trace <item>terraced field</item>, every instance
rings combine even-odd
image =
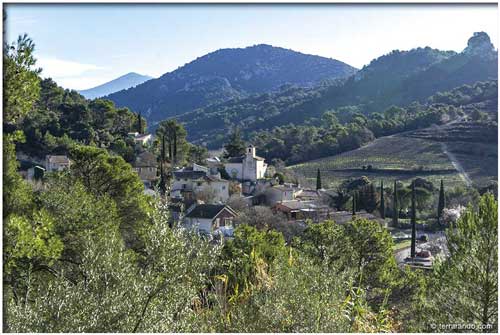
[[[472,125],[465,126],[461,123],[455,123],[440,127],[434,127],[418,131],[380,138],[364,147],[338,155],[289,167],[297,173],[304,176],[309,183],[314,186],[317,168],[321,170],[324,187],[335,187],[346,179],[364,176],[377,181],[383,180],[387,185],[396,179],[405,182],[409,182],[417,176],[431,181],[437,186],[441,178],[450,187],[461,185],[466,186],[469,180],[472,185],[482,187],[487,185],[496,180],[498,175],[497,166],[497,144],[491,133],[487,134],[485,129]]]

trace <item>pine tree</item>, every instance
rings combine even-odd
[[[416,254],[416,219],[415,188],[415,184],[413,181],[412,185],[411,204],[411,224],[412,228],[411,243],[411,258],[414,258]]]
[[[435,265],[435,275],[439,280],[434,288],[428,292],[429,310],[425,315],[428,322],[445,323],[457,323],[466,322],[472,325],[492,325],[486,332],[496,333],[498,328],[498,204],[492,194],[486,194],[481,197],[476,209],[471,203],[455,224],[453,222],[453,229],[446,230],[446,242],[449,255],[446,260]]]
[[[318,167],[317,171],[316,186],[316,190],[318,190],[322,188],[322,184],[321,179],[320,169]]]
[[[225,151],[224,157],[226,158],[233,157],[237,157],[245,154],[245,147],[246,149],[245,143],[242,138],[240,130],[237,127],[230,135],[228,141],[225,145],[224,147]]]
[[[385,203],[384,196],[383,181],[381,181],[380,190],[380,214],[382,219],[385,219]]]
[[[438,224],[441,224],[441,221],[442,213],[445,207],[445,201],[444,186],[443,181],[441,178],[439,197],[438,203],[438,207],[437,216]]]
[[[397,182],[395,179],[394,183],[393,198],[393,215],[392,219],[393,223],[393,226],[396,227],[398,226],[399,210],[398,206],[397,189]]]

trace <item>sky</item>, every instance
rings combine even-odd
[[[402,50],[428,46],[444,50],[462,51],[475,31],[487,31],[496,49],[498,38],[498,16],[496,4],[492,5],[344,5],[337,4],[305,5],[242,5],[105,4],[5,4],[7,16],[4,26],[6,42],[13,42],[19,34],[27,33],[35,42],[37,63],[43,69],[42,77],[51,77],[62,87],[74,89],[85,89],[99,85],[130,72],[158,77],[210,52],[223,48],[244,47],[263,43],[339,60],[361,69],[372,60],[395,49]]]

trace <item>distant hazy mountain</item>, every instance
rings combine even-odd
[[[198,108],[207,106],[211,104],[224,102],[234,98],[242,98],[252,94],[276,91],[285,85],[293,85],[301,87],[312,87],[323,81],[351,76],[357,71],[354,67],[333,59],[299,53],[291,50],[265,45],[257,45],[252,47],[232,49],[223,49],[210,53],[158,78],[129,89],[111,94],[107,98],[115,102],[118,107],[126,106],[136,112],[140,112],[151,122],[162,120],[172,116],[182,114]]]
[[[139,74],[131,72],[113,80],[93,88],[87,89],[78,92],[88,99],[92,99],[105,96],[118,91],[125,89],[131,88],[143,83],[148,80],[152,79],[152,77]]]

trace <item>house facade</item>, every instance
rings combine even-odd
[[[305,220],[309,219],[315,222],[319,222],[330,217],[330,209],[328,206],[319,204],[315,202],[309,201],[292,200],[288,201],[284,201],[276,203],[272,208],[274,212],[281,212],[286,216],[288,220]]]
[[[242,181],[256,181],[259,179],[265,178],[265,174],[267,169],[267,165],[262,157],[256,156],[256,148],[251,145],[246,148],[246,154],[239,157],[232,157],[227,160],[229,161],[224,164],[225,169],[231,178],[236,179]]]
[[[66,169],[69,169],[71,165],[70,159],[65,155],[47,155],[45,159],[45,169],[47,172],[62,171]]]
[[[146,151],[144,151],[138,155],[133,165],[133,168],[139,176],[144,185],[150,188],[154,182],[157,178],[157,163],[155,155]]]
[[[279,202],[295,200],[297,195],[301,193],[301,189],[294,185],[275,185],[265,190],[266,201],[269,206],[273,206]]]
[[[174,178],[170,194],[171,197],[175,199],[183,199],[186,201],[192,201],[203,194],[211,199],[203,199],[206,201],[224,203],[229,199],[229,181],[220,178],[220,174],[214,174],[206,167],[195,164],[191,168],[178,170],[173,173]]]
[[[212,234],[217,231],[232,230],[233,226],[233,221],[237,214],[233,209],[226,205],[200,204],[195,204],[189,209],[188,209],[184,218],[184,223],[187,228],[198,230],[200,232],[208,234]]]

